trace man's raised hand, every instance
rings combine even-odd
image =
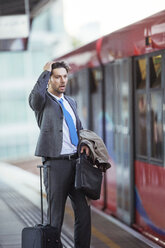
[[[51,62],[47,62],[43,68],[44,72],[46,70],[51,72],[52,70],[52,64],[56,62],[53,61],[49,61]]]

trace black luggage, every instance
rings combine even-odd
[[[45,166],[38,166],[36,167],[40,168],[40,183],[41,191],[40,189],[41,195],[41,223],[43,224],[39,224],[33,227],[27,227],[22,230],[22,248],[62,248],[62,245],[60,240],[60,236],[58,231],[57,228],[51,226],[51,213],[50,188],[50,168],[48,165],[47,168],[49,170],[48,177],[49,193],[48,196],[48,200],[50,208],[49,220],[49,224],[45,225],[43,223],[43,207],[42,188],[42,168]]]

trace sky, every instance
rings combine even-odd
[[[106,0],[63,0],[64,10],[64,21],[65,27],[69,34],[73,36],[77,36],[80,32],[81,28],[86,27],[91,23],[97,23],[99,27],[98,29],[98,33],[96,34],[96,38],[109,33],[126,26],[130,24],[143,19],[164,9],[165,9],[165,0]]]

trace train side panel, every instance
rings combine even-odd
[[[136,224],[141,231],[145,233],[151,234],[156,238],[163,240],[165,243],[165,210],[164,212],[165,204],[165,168],[158,166],[139,161],[135,161],[135,183],[136,217]]]

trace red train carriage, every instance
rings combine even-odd
[[[57,59],[64,59],[69,62],[72,68],[72,73],[68,87],[68,93],[73,96],[78,102],[79,112],[84,128],[92,129],[101,136],[104,140],[108,149],[112,166],[105,176],[100,200],[93,202],[94,205],[108,213],[112,214],[127,224],[136,228],[165,247],[165,161],[164,143],[165,139],[164,131],[165,121],[165,52],[165,10],[155,15],[122,29],[112,33]]]

